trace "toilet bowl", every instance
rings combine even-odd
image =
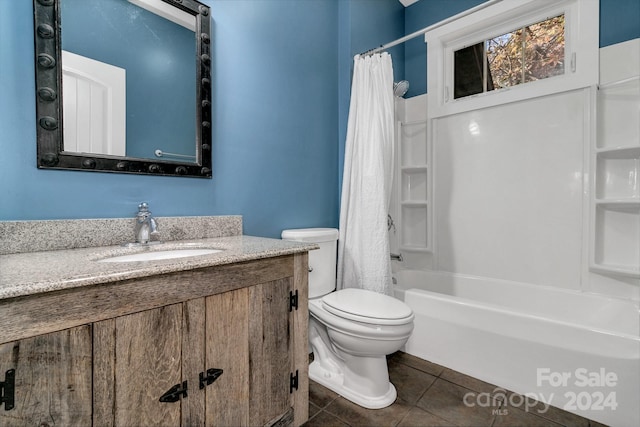
[[[371,409],[378,409],[391,405],[395,400],[397,395],[396,390],[389,380],[386,355],[401,349],[412,333],[414,315],[404,303],[391,297],[362,289],[344,289],[309,302],[310,318],[309,340],[314,354],[314,361],[310,364],[309,373],[310,378],[359,405]],[[373,309],[367,316],[359,314],[358,307],[364,307],[373,298],[388,305],[384,310],[373,316]],[[326,300],[333,296],[344,297],[345,293],[354,306],[337,309],[328,304]],[[389,306],[394,306],[398,311],[391,311]]]
[[[391,405],[395,400],[398,393],[389,380],[386,356],[400,349],[406,342],[412,333],[414,315],[411,309],[401,301],[386,295],[362,289],[350,288],[335,291],[335,259],[338,233],[337,229],[299,229],[282,231],[282,239],[297,240],[319,243],[320,249],[309,253],[309,342],[314,358],[309,367],[310,378],[355,403],[368,409],[378,409]]]

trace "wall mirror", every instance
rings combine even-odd
[[[37,137],[37,166],[43,168],[211,178],[211,77],[210,8],[195,0],[34,0]]]

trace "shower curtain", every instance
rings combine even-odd
[[[387,52],[364,57],[359,55],[355,57],[345,153],[341,202],[338,250],[338,289],[349,288],[361,288],[391,295],[391,266],[387,219],[393,176],[394,152],[393,148],[394,122],[393,73],[391,57]]]

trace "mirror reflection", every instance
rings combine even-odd
[[[63,98],[63,121],[64,151],[154,159],[178,160],[189,162],[196,162],[196,68],[195,17],[160,0],[60,0]]]

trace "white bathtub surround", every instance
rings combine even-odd
[[[591,290],[601,293],[615,294],[626,297],[630,289],[635,290],[634,300],[640,299],[640,104],[640,38],[601,49],[600,84],[596,95],[594,133],[591,149],[591,159],[590,226],[590,242],[589,265],[591,271],[598,274],[589,275]],[[601,279],[611,277],[621,280],[614,281]]]
[[[584,161],[586,115],[590,112],[590,90],[578,90],[442,117],[431,121],[434,157],[435,254],[439,270],[573,289],[580,289],[581,268]]]
[[[637,113],[640,69],[640,38],[600,49],[600,91],[595,86],[514,103],[436,118],[428,122],[425,130],[416,134],[399,133],[397,144],[400,153],[391,209],[398,229],[397,238],[404,259],[403,268],[440,270],[577,290],[640,302],[639,258],[640,250],[639,179],[640,117]],[[398,119],[403,129],[428,118],[428,95],[398,101]],[[415,158],[425,163],[426,186],[415,180]],[[426,242],[423,248],[411,244],[419,240]],[[423,214],[413,215],[420,204]],[[412,152],[424,154],[411,157]]]
[[[363,57],[357,55],[354,59],[354,71],[346,143],[340,217],[340,232],[338,252],[338,289],[353,287],[368,289],[391,295],[391,273],[389,239],[387,231],[387,219],[393,175],[394,153],[394,115],[393,72],[391,58],[387,52]]]
[[[640,425],[638,406],[640,399],[640,279],[638,274],[640,247],[640,217],[638,191],[640,184],[640,117],[638,110],[640,63],[640,38],[600,49],[600,92],[596,86],[428,119],[428,94],[400,101],[398,120],[406,124],[426,120],[426,130],[420,135],[399,135],[400,162],[391,210],[397,218],[397,237],[405,262],[395,266],[396,292],[416,313],[416,328],[406,347],[406,352],[520,393],[537,393],[540,401],[555,393],[552,404],[612,426]],[[415,171],[401,150],[425,153],[427,185],[424,191],[421,183],[400,174]],[[425,196],[426,215],[407,215],[401,213],[415,206]],[[407,244],[405,237],[425,239],[427,250]],[[560,378],[565,372],[570,374],[566,386],[553,386],[551,378]],[[584,376],[593,377],[596,384],[584,384]],[[613,399],[605,400],[614,391],[617,407],[613,410]],[[566,392],[577,401],[564,401]]]
[[[497,385],[494,395],[510,390],[585,417],[614,426],[640,425],[640,413],[637,405],[640,400],[640,328],[638,303],[573,291],[502,280],[493,280],[457,274],[404,270],[395,274],[398,284],[395,295],[411,307],[415,315],[415,328],[405,347],[405,352]]]

